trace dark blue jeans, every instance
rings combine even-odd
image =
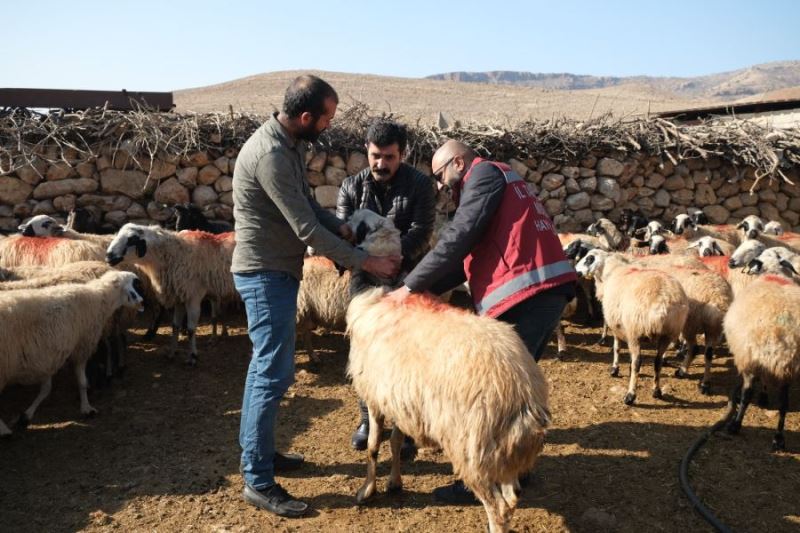
[[[248,321],[248,333],[253,345],[253,351],[246,378],[243,399],[239,440],[242,451],[241,462],[244,482],[260,491],[275,484],[273,462],[275,450],[274,439],[275,420],[281,399],[294,380],[295,329],[299,281],[285,272],[268,271],[254,273],[234,274],[235,285],[245,305]]]
[[[565,294],[555,294],[545,291],[521,302],[496,318],[500,320],[512,324],[534,358],[538,362],[542,355],[549,339],[559,322],[562,313],[569,300]]]

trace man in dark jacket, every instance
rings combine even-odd
[[[346,221],[356,209],[368,209],[392,220],[401,233],[402,261],[401,272],[409,272],[428,250],[435,220],[435,187],[431,179],[402,161],[407,144],[407,133],[405,127],[393,121],[377,120],[371,124],[367,132],[366,144],[369,166],[357,174],[346,178],[341,187],[337,203],[337,217]],[[369,431],[368,412],[364,402],[359,402],[361,417],[359,425],[352,436],[351,443],[355,450],[365,450]],[[351,282],[351,296],[377,283],[377,279],[365,272],[354,272]],[[404,445],[404,456],[414,455],[415,450],[409,438]]]
[[[477,313],[513,324],[532,356],[538,361],[569,300],[574,297],[575,272],[563,251],[551,221],[541,203],[521,177],[504,164],[478,158],[471,148],[459,142],[450,140],[437,150],[432,163],[435,179],[454,191],[458,199],[458,205],[452,222],[443,232],[433,250],[427,254],[404,280],[405,285],[391,293],[388,297],[401,302],[411,293],[428,291],[440,294],[467,280]],[[451,503],[477,502],[474,497],[460,481],[453,485],[436,489],[435,498]]]

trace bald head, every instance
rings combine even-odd
[[[462,159],[468,167],[475,157],[473,150],[467,145],[459,141],[453,140],[448,140],[434,153],[432,161],[432,169],[435,171],[439,169],[449,161],[457,157]]]

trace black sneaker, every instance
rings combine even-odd
[[[453,483],[453,484],[438,488],[433,490],[434,498],[438,501],[449,504],[460,505],[475,505],[479,503],[470,489],[466,487],[460,479]]]
[[[254,506],[271,512],[277,515],[285,517],[299,517],[305,515],[309,510],[308,504],[294,498],[278,484],[276,484],[264,490],[260,491],[245,483],[243,493],[243,497],[246,502]]]
[[[369,422],[362,422],[358,427],[351,437],[351,445],[353,449],[359,451],[363,451],[367,449],[369,430]]]
[[[294,453],[283,453],[275,451],[273,462],[274,472],[276,473],[280,473],[292,471],[299,469],[304,463],[304,459],[303,455]]]

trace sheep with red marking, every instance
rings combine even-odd
[[[41,384],[39,394],[20,420],[23,424],[30,420],[41,402],[49,395],[53,376],[69,359],[73,364],[80,392],[82,414],[89,415],[97,411],[89,404],[87,393],[86,363],[100,340],[102,329],[97,325],[104,323],[121,307],[141,307],[142,299],[136,276],[128,272],[112,271],[84,284],[65,284],[52,287],[6,291],[0,292],[0,351],[0,392],[8,383]],[[10,434],[8,427],[0,421],[0,436]]]
[[[203,232],[185,231],[178,233],[152,226],[143,226],[129,223],[121,228],[107,248],[106,261],[113,266],[125,260],[135,264],[150,277],[156,295],[161,305],[170,308],[174,308],[172,341],[169,356],[173,356],[177,348],[179,334],[186,314],[190,348],[187,362],[191,365],[197,364],[196,330],[203,298],[207,296],[218,301],[226,301],[238,298],[230,271],[232,255],[235,244],[234,233],[214,235]]]
[[[733,302],[724,320],[724,330],[737,369],[742,377],[742,381],[731,395],[727,415],[727,431],[733,435],[739,432],[747,408],[753,396],[755,379],[759,378],[764,382],[773,382],[779,386],[779,420],[772,444],[774,450],[785,449],[784,426],[789,400],[789,386],[800,377],[800,287],[785,277],[773,274],[768,274],[760,277],[743,289]]]
[[[411,436],[420,446],[440,447],[452,463],[454,472],[485,506],[491,532],[507,531],[517,503],[516,489],[519,476],[531,470],[542,448],[546,429],[550,422],[547,385],[543,373],[511,325],[450,307],[428,296],[412,295],[400,305],[384,297],[384,287],[365,291],[353,298],[347,313],[348,334],[351,342],[348,372],[356,391],[369,408],[368,466],[367,479],[356,495],[361,503],[376,493],[376,467],[380,437],[385,419],[393,421],[395,429],[391,438],[392,465],[388,489],[392,491],[401,489],[400,450],[404,434]]]
[[[576,270],[579,274],[595,278],[606,322],[614,337],[614,361],[611,372],[613,377],[619,375],[619,340],[627,341],[631,357],[631,371],[628,390],[623,401],[629,406],[635,402],[637,381],[641,363],[641,344],[646,338],[656,344],[656,356],[654,362],[655,376],[653,394],[655,398],[661,398],[660,374],[664,354],[669,344],[677,340],[682,333],[689,311],[688,299],[679,282],[663,271],[629,264],[629,259],[621,255],[595,249],[591,251],[578,263]]]

